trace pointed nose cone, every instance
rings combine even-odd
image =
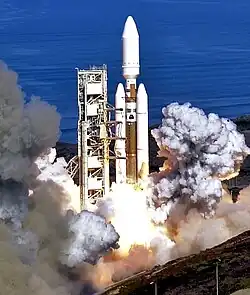
[[[137,97],[137,114],[147,114],[148,112],[148,95],[145,88],[144,84],[141,83],[138,88]]]
[[[116,93],[115,95],[115,99],[116,117],[116,121],[121,121],[123,118],[123,116],[125,121],[125,92],[124,87],[122,83],[119,83],[117,87]],[[119,127],[118,125],[117,127]]]
[[[139,38],[139,36],[136,24],[132,16],[128,16],[128,17],[125,24],[123,33],[122,38],[136,37]]]
[[[125,97],[125,92],[124,87],[122,83],[119,83],[117,87],[116,94],[117,97]]]
[[[143,98],[148,96],[144,85],[145,84],[141,83],[138,88],[137,96],[142,97],[143,97]]]

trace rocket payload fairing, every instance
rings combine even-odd
[[[149,173],[148,163],[149,161],[148,134],[148,97],[144,85],[140,84],[137,92],[137,78],[140,74],[139,51],[139,36],[137,28],[133,19],[130,15],[126,21],[122,37],[123,49],[123,77],[126,79],[125,90],[121,82],[118,86],[115,99],[116,117],[117,126],[116,127],[116,134],[117,138],[115,148],[117,157],[116,164],[116,183],[122,183],[127,182],[132,183],[136,183],[138,178],[142,178]]]

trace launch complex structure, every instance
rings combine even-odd
[[[68,165],[68,171],[72,178],[79,172],[80,200],[81,210],[85,208],[85,203],[87,198],[93,203],[98,199],[102,197],[110,191],[110,160],[115,160],[116,179],[116,183],[128,183],[135,184],[149,173],[148,165],[149,161],[148,118],[148,97],[144,85],[140,84],[137,91],[137,78],[140,72],[139,53],[139,36],[137,28],[133,19],[130,15],[126,21],[122,37],[123,51],[123,76],[125,80],[125,90],[123,84],[118,84],[117,90],[115,96],[115,107],[108,102],[107,83],[107,69],[106,65],[99,67],[94,66],[86,70],[81,70],[77,68],[77,79],[78,87],[77,91],[79,112],[78,129],[78,155],[71,159]],[[114,144],[114,149],[110,148],[112,141]],[[114,120],[110,119],[115,116]]]

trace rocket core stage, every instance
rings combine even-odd
[[[139,53],[139,36],[137,28],[133,19],[130,15],[126,21],[122,37],[123,49],[123,76],[126,80],[125,91],[121,82],[118,86],[115,98],[116,118],[117,125],[116,130],[116,136],[121,139],[116,140],[115,150],[118,158],[116,161],[116,183],[122,183],[126,182],[131,183],[136,183],[138,178],[142,178],[149,173],[148,162],[149,162],[148,125],[148,97],[144,85],[140,84],[137,92],[137,78],[140,72]]]

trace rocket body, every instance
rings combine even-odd
[[[148,133],[148,128],[149,130],[148,121],[148,96],[144,86],[144,84],[140,84],[138,89],[137,96],[137,164],[138,174],[139,178],[144,179],[149,173],[149,154]]]
[[[130,87],[127,92],[126,101],[126,147],[127,163],[126,167],[127,175],[127,182],[130,183],[136,183],[137,181],[137,125],[136,121],[137,117],[136,112],[136,85],[134,84],[130,84]]]
[[[123,72],[123,76],[126,80],[125,91],[125,124],[124,122],[125,129],[122,129],[122,134],[126,136],[125,154],[126,154],[126,169],[124,168],[125,164],[117,158],[116,163],[116,175],[117,179],[116,182],[122,182],[121,178],[124,179],[124,171],[126,171],[126,181],[129,183],[136,183],[138,179],[138,176],[141,177],[141,171],[143,167],[144,173],[148,174],[148,112],[147,107],[148,105],[147,100],[148,98],[144,86],[141,86],[141,90],[137,93],[137,78],[140,73],[139,50],[139,36],[137,28],[133,19],[130,15],[126,21],[122,37],[123,57],[123,62],[122,66]],[[118,156],[118,152],[124,155],[124,144],[118,139],[116,156]],[[121,104],[120,99],[120,93],[116,97],[116,110],[118,109]],[[116,121],[121,120],[120,114],[116,111],[117,116]],[[118,175],[118,171],[122,171],[122,177]],[[118,131],[116,131],[117,138],[120,136]]]
[[[115,97],[115,103],[116,109],[115,113],[116,129],[116,137],[118,138],[115,143],[115,152],[117,157],[116,162],[116,183],[125,183],[126,181],[126,140],[125,142],[126,136],[126,119],[125,98],[125,93],[123,85],[119,82],[117,89]]]
[[[126,81],[126,144],[127,165],[126,166],[127,178],[127,182],[132,183],[137,183],[137,129],[136,100],[136,80],[140,72],[139,57],[139,36],[136,25],[132,17],[130,15],[126,21],[122,37],[123,51],[123,75]]]

